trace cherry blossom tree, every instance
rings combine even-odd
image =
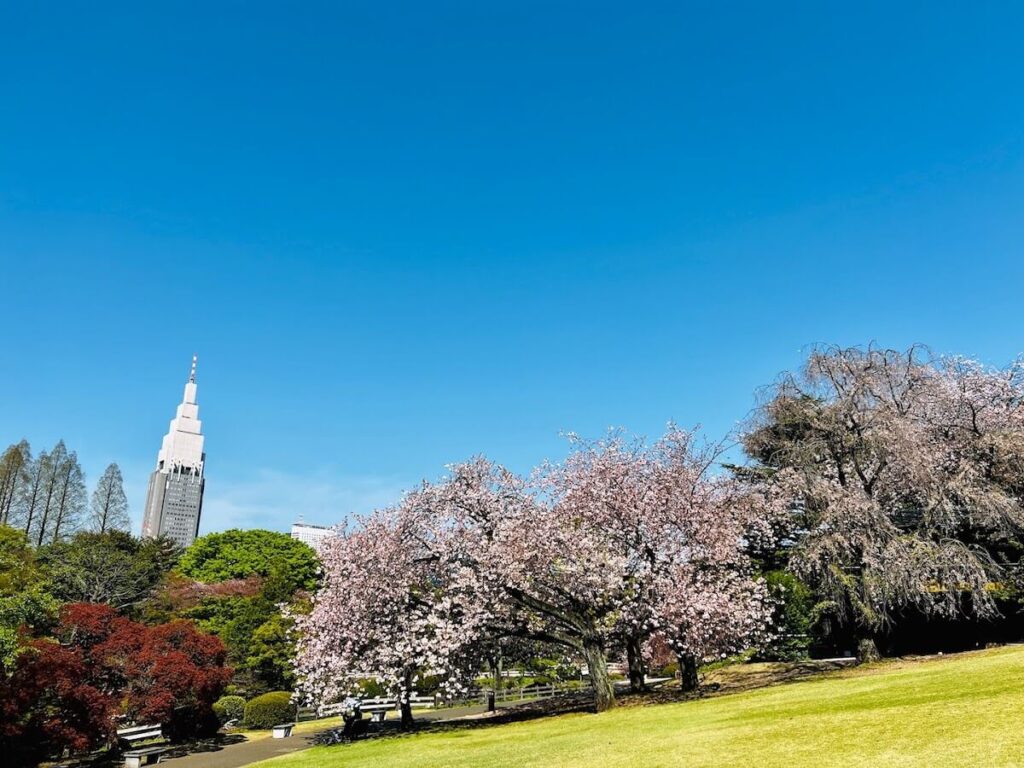
[[[418,675],[427,672],[444,676],[443,687],[452,693],[464,686],[465,679],[480,663],[474,654],[474,642],[482,619],[475,598],[467,598],[463,575],[444,555],[443,533],[436,529],[434,516],[421,514],[423,508],[406,501],[397,507],[382,510],[359,522],[359,526],[327,541],[320,554],[324,570],[324,583],[315,596],[310,614],[294,616],[299,636],[297,662],[300,695],[312,703],[332,702],[356,691],[360,680],[374,678],[399,700],[403,728],[412,725],[410,698]]]
[[[725,598],[741,594],[738,590],[715,593],[713,601],[699,590],[701,573],[727,574],[757,595],[742,551],[744,516],[728,513],[728,495],[709,473],[719,451],[717,446],[696,447],[690,434],[672,427],[663,439],[650,446],[615,433],[603,440],[588,443],[572,437],[573,449],[565,462],[544,464],[527,482],[482,458],[456,467],[448,482],[424,489],[418,501],[451,520],[459,560],[476,576],[475,588],[495,632],[514,634],[562,646],[585,659],[600,711],[615,705],[614,690],[607,673],[607,656],[617,641],[626,647],[634,687],[642,677],[642,646],[654,631],[664,631],[681,651],[703,652],[717,631],[705,626],[703,646],[696,642],[698,617],[729,605],[729,636],[740,642],[736,627],[751,628],[759,622],[756,599],[731,603]],[[681,618],[685,606],[707,607],[684,623]]]
[[[697,447],[689,434],[673,427],[663,439],[650,446],[615,433],[595,443],[572,438],[572,450],[565,462],[544,464],[526,480],[482,457],[453,467],[448,477],[410,492],[398,507],[377,513],[328,544],[322,553],[325,581],[308,616],[296,618],[300,639],[298,671],[305,697],[320,701],[341,696],[363,678],[375,677],[404,702],[421,670],[443,675],[451,689],[480,669],[490,650],[513,638],[554,645],[585,661],[599,712],[615,705],[614,689],[607,671],[609,652],[626,647],[634,684],[642,683],[642,646],[657,631],[677,650],[696,664],[708,654],[737,646],[760,623],[760,590],[742,548],[749,528],[745,507],[733,507],[735,483],[710,476],[719,447]]]
[[[551,499],[542,497],[537,487],[530,487],[525,481],[486,459],[480,458],[454,467],[448,481],[423,487],[414,497],[416,503],[446,519],[453,533],[449,543],[450,557],[472,575],[472,589],[489,632],[523,637],[560,646],[585,659],[600,711],[615,706],[614,690],[607,671],[607,644],[629,592],[628,563],[591,519],[576,519]]]
[[[700,442],[695,434],[671,426],[664,437],[650,446],[641,441],[627,442],[618,435],[592,444],[582,444],[566,463],[565,486],[574,502],[601,508],[604,515],[595,521],[631,561],[631,597],[625,604],[619,621],[634,689],[642,678],[642,650],[653,633],[662,637],[678,656],[684,688],[696,688],[698,667],[705,659],[742,650],[763,634],[770,614],[765,586],[756,576],[746,548],[752,537],[771,535],[761,519],[762,505],[751,503],[750,492],[731,478],[712,474],[725,445]]]
[[[677,656],[682,690],[694,690],[699,686],[698,671],[703,662],[737,653],[767,638],[771,613],[771,603],[763,581],[753,577],[748,564],[737,562],[715,562],[702,559],[679,563],[665,574],[655,605],[658,633]]]
[[[790,531],[796,543],[789,563],[796,574],[815,586],[831,620],[854,631],[861,658],[877,656],[875,636],[911,608],[929,615],[968,613],[984,619],[997,613],[990,586],[1002,573],[994,553],[1024,528],[1021,480],[1024,463],[1024,378],[1020,364],[999,372],[966,360],[936,358],[920,347],[904,351],[831,347],[813,351],[801,373],[784,376],[773,389],[743,441],[755,464],[747,476],[769,485],[788,500]]]

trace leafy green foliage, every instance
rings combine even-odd
[[[7,673],[13,670],[18,655],[21,649],[18,630],[12,627],[0,624],[0,671]]]
[[[110,530],[104,533],[80,532],[67,541],[57,542],[39,550],[38,557],[43,570],[48,577],[54,597],[64,602],[83,602],[107,604],[123,612],[135,607],[149,596],[177,561],[179,550],[168,539],[139,539],[122,531]]]
[[[35,554],[24,533],[9,527],[0,525],[0,671],[10,671],[22,649],[21,636],[25,634],[40,633],[50,628],[56,621],[59,603],[48,591],[43,575],[36,561]]]
[[[283,582],[282,587],[289,596],[297,589],[312,590],[316,585],[318,565],[316,557],[311,548],[283,533],[260,530],[232,530],[208,534],[197,539],[186,551],[179,564],[180,571],[190,578],[207,583],[236,579],[242,579],[257,575],[267,579],[273,574]]]
[[[270,690],[289,688],[295,683],[292,668],[296,644],[290,632],[292,621],[281,616],[279,606],[287,602],[300,610],[304,591],[315,587],[318,562],[311,548],[283,534],[258,530],[244,531],[233,530],[201,537],[186,552],[179,565],[180,574],[210,585],[225,584],[231,580],[259,578],[258,594],[238,595],[208,594],[181,614],[195,621],[202,630],[219,636],[227,647],[230,661],[236,671],[235,688],[250,695]]]
[[[772,624],[776,631],[769,643],[760,650],[758,656],[763,659],[788,661],[802,659],[807,657],[812,638],[811,634],[815,613],[815,596],[810,588],[787,570],[775,570],[764,575],[770,596],[775,604],[772,619]]]
[[[246,703],[243,697],[235,695],[229,695],[219,698],[212,706],[213,710],[219,721],[222,724],[232,721],[241,721],[244,716],[245,707]]]
[[[528,660],[526,664],[527,669],[538,684],[544,684],[557,683],[565,680],[578,678],[579,668],[569,663],[565,657],[535,657]]]
[[[221,638],[229,650],[229,659],[234,663],[246,653],[249,641],[256,629],[272,615],[273,607],[258,599],[239,597],[214,598],[203,598],[199,605],[185,613],[185,617],[194,620],[202,631],[216,635]]]
[[[244,724],[247,728],[262,729],[270,728],[281,723],[294,722],[296,715],[296,707],[291,698],[291,693],[286,691],[273,691],[254,698],[245,705]]]
[[[0,596],[12,595],[37,582],[40,577],[34,551],[23,532],[7,525],[0,525]]]
[[[372,678],[366,678],[358,682],[358,696],[365,698],[373,698],[386,697],[388,692],[386,686]],[[417,689],[417,693],[424,693],[424,690]]]
[[[39,634],[51,628],[55,622],[61,604],[47,592],[44,585],[36,584],[16,594],[0,597],[0,626],[15,628],[22,628],[33,634]]]
[[[275,612],[271,617],[257,628],[252,635],[249,653],[246,659],[246,666],[258,680],[270,687],[283,688],[291,688],[295,681],[292,667],[295,654],[295,642],[291,634],[294,620]]]
[[[197,605],[182,612],[183,616],[196,622],[201,630],[221,638],[228,650],[229,661],[235,670],[235,685],[237,689],[250,695],[276,689],[290,688],[294,682],[292,666],[295,653],[295,640],[291,632],[292,620],[283,616],[278,607],[281,603],[292,602],[292,609],[301,612],[309,608],[305,601],[295,601],[282,585],[286,583],[271,574],[254,596],[210,596],[202,598]]]
[[[679,663],[674,661],[664,665],[656,671],[657,676],[673,678],[679,673]]]

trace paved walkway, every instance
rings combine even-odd
[[[268,737],[223,746],[212,751],[198,752],[185,756],[163,760],[161,764],[173,768],[239,768],[280,755],[305,749],[313,745],[313,740],[317,733],[341,726],[336,724],[317,731],[297,734],[285,739],[275,739]],[[415,713],[416,721],[443,721],[485,712],[485,706],[477,706],[424,711]]]

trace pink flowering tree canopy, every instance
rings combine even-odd
[[[437,530],[407,502],[395,508],[382,510],[361,521],[358,527],[328,541],[321,552],[324,572],[324,584],[315,596],[311,613],[295,617],[299,638],[297,660],[300,695],[314,704],[332,702],[356,691],[360,681],[373,678],[400,702],[404,726],[412,722],[409,701],[419,674],[441,674],[444,686],[455,693],[479,662],[473,651],[481,620],[473,592],[467,592],[458,570],[449,568]]]
[[[608,654],[624,645],[632,663],[641,659],[644,644],[657,632],[678,652],[698,660],[744,643],[762,623],[762,593],[742,549],[751,506],[736,504],[735,482],[709,476],[718,451],[696,448],[691,435],[673,428],[653,446],[615,434],[591,444],[574,439],[569,457],[564,462],[543,464],[526,480],[482,457],[453,467],[447,479],[411,491],[397,508],[376,513],[323,549],[324,581],[308,616],[296,618],[300,634],[298,670],[305,696],[325,701],[342,695],[367,676],[377,678],[398,698],[408,697],[417,673],[441,675],[451,691],[481,669],[483,659],[506,638],[552,644],[585,661],[600,711],[615,705],[614,689],[607,673]]]
[[[742,546],[750,508],[731,510],[730,482],[708,475],[719,453],[715,447],[697,449],[690,434],[674,428],[652,446],[614,434],[601,441],[584,442],[572,437],[573,449],[565,462],[544,464],[526,481],[483,459],[455,467],[450,480],[425,490],[420,502],[449,520],[458,554],[452,555],[476,577],[476,589],[495,633],[514,634],[562,646],[585,659],[600,709],[614,705],[614,692],[606,670],[609,650],[618,643],[625,645],[632,668],[649,636],[660,631],[682,652],[693,652],[698,660],[714,649],[741,645],[763,621],[763,591],[753,576]],[[698,624],[704,615],[718,628]]]

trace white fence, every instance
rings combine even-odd
[[[330,704],[301,708],[298,713],[298,721],[324,718],[340,715],[345,707],[344,701]],[[379,697],[360,699],[362,706],[376,708],[386,707],[398,710],[399,706],[397,700]],[[433,696],[412,696],[409,701],[414,709],[423,708],[432,708],[437,704]]]
[[[579,692],[581,687],[562,684],[550,684],[516,688],[503,689],[495,692],[495,701],[499,703],[511,701],[521,701]],[[475,689],[469,691],[465,697],[448,701],[438,696],[414,696],[409,699],[413,709],[483,705],[487,704],[489,689]],[[345,706],[343,702],[339,702],[311,707],[299,708],[297,720],[302,721],[337,716],[341,713]],[[397,700],[384,698],[367,698],[361,700],[362,706],[378,708],[383,705],[399,710]]]
[[[497,703],[512,701],[521,701],[539,698],[544,698],[578,692],[582,689],[578,685],[558,684],[547,684],[516,688],[509,688],[495,691],[495,699]],[[442,702],[437,705],[446,707],[467,706],[487,703],[489,689],[476,689],[469,691],[466,697],[460,699]]]

